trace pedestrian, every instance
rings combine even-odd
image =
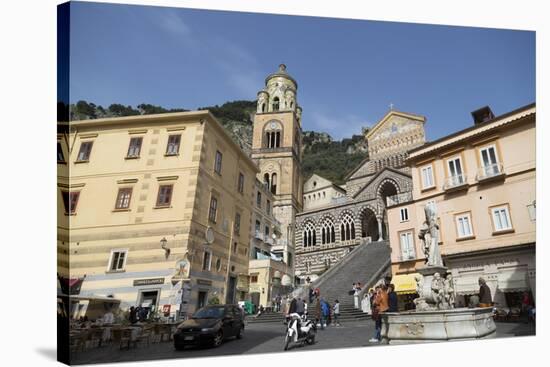
[[[318,324],[322,321],[321,320],[322,314],[322,309],[319,296],[314,301],[314,309],[315,323]],[[322,324],[321,322],[321,328],[322,329],[323,329]]]
[[[333,308],[334,322],[334,326],[341,326],[340,322],[339,321],[340,309],[340,305],[338,300],[337,298],[334,302]]]
[[[365,292],[364,296],[361,302],[361,310],[365,313],[369,314],[372,312],[371,307],[371,299],[373,290],[371,289],[370,288],[369,292]]]
[[[327,325],[327,320],[330,315],[330,307],[328,303],[322,298],[321,299],[320,303],[321,305],[321,329],[323,330]]]
[[[389,292],[388,293],[388,303],[389,309],[388,307],[388,312],[398,312],[398,298],[396,293],[394,284],[390,284],[388,288]]]
[[[309,302],[310,303],[312,303],[313,302],[314,294],[313,288],[310,286],[308,290]]]
[[[134,324],[138,322],[137,313],[137,309],[133,306],[130,307],[129,320],[131,324]]]
[[[371,342],[380,342],[381,338],[381,334],[382,320],[381,314],[387,311],[389,307],[388,305],[388,301],[387,286],[383,283],[378,289],[375,299],[374,304],[373,318],[375,319],[375,337],[369,340]]]
[[[276,312],[280,312],[281,310],[281,297],[279,294],[276,296],[275,303]]]
[[[359,297],[359,293],[361,289],[358,284],[356,284],[354,290],[354,295],[353,293],[354,301],[354,307],[357,309],[361,308],[360,307]]]
[[[480,277],[478,280],[479,286],[480,284],[479,295],[479,307],[487,308],[488,307],[492,307],[492,300],[491,291],[489,287],[488,287],[484,278]]]

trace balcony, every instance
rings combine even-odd
[[[392,196],[388,196],[386,199],[386,203],[387,207],[388,207],[412,201],[412,192],[406,192],[398,194]]]
[[[270,245],[274,245],[275,242],[273,238],[268,235],[265,235],[265,237],[264,242],[270,244]]]
[[[255,233],[255,238],[262,241],[264,240],[264,236],[262,232],[258,230],[256,230]]]
[[[491,181],[495,179],[500,179],[504,178],[504,174],[503,165],[499,163],[496,163],[479,168],[476,177],[476,179],[479,183],[484,182]]]
[[[467,180],[467,176],[464,174],[461,174],[453,176],[446,178],[446,179],[443,186],[443,190],[447,192],[455,191],[457,190],[466,189],[468,186]]]
[[[398,261],[402,262],[407,261],[417,260],[416,259],[416,255],[412,253],[408,253],[410,254],[402,254],[398,256]]]

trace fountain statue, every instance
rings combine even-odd
[[[496,330],[491,308],[455,308],[455,285],[451,274],[443,262],[439,246],[439,227],[437,223],[437,214],[433,206],[426,205],[424,209],[425,220],[419,231],[418,237],[422,241],[425,258],[425,265],[416,269],[419,274],[415,275],[417,297],[414,301],[415,310],[402,312],[382,314],[382,340],[391,344],[436,341],[473,339],[494,337]]]

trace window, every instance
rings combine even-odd
[[[216,270],[219,272],[221,269],[221,259],[218,258],[216,262]]]
[[[243,194],[244,192],[244,175],[241,173],[239,173],[238,184],[238,189],[239,193]]]
[[[63,153],[61,142],[58,141],[57,144],[57,162],[60,163],[65,163],[65,159]]]
[[[462,168],[461,159],[458,157],[454,158],[447,161],[448,167],[449,179],[449,183],[451,187],[463,184],[465,181],[465,177],[464,177]]]
[[[278,97],[275,97],[273,100],[273,111],[278,111],[279,109],[279,104],[280,102]]]
[[[422,187],[425,188],[430,188],[435,186],[434,182],[433,169],[432,164],[421,168],[422,182]]]
[[[251,274],[250,281],[252,283],[257,283],[258,281],[258,274]]]
[[[483,177],[488,177],[496,175],[500,173],[500,168],[499,163],[497,158],[495,145],[491,145],[480,150],[482,169],[482,173],[481,171]]]
[[[210,202],[209,211],[209,220],[214,223],[216,223],[217,209],[218,203],[216,198],[214,197],[212,197]]]
[[[355,239],[355,230],[353,218],[348,214],[346,214],[343,219],[341,225],[340,231],[341,241],[346,241],[350,240]]]
[[[401,208],[400,211],[400,220],[401,222],[405,222],[409,220],[408,209],[409,208]]]
[[[471,237],[473,236],[473,232],[471,222],[471,217],[469,213],[464,213],[466,214],[462,214],[456,215],[456,222],[458,238],[466,238]]]
[[[258,191],[257,194],[256,203],[258,208],[261,208],[262,197],[261,192]]]
[[[156,206],[159,207],[166,207],[170,206],[171,202],[171,198],[173,190],[173,185],[162,185],[158,187],[160,188],[159,189]]]
[[[269,237],[270,231],[269,226],[266,225],[265,228],[264,232],[265,236],[266,241]]]
[[[308,247],[315,246],[316,244],[316,231],[312,223],[308,222],[303,233],[303,247]]]
[[[255,223],[255,231],[256,233],[260,233],[261,229],[261,224],[259,220],[256,220]]]
[[[401,257],[403,261],[414,259],[416,258],[414,244],[413,235],[412,231],[408,231],[406,232],[400,233]]]
[[[215,166],[214,168],[215,172],[221,175],[222,165],[222,154],[220,151],[216,151],[215,162]]]
[[[129,147],[128,150],[127,154],[127,158],[139,158],[142,144],[143,137],[135,137],[130,139]]]
[[[111,271],[123,271],[124,269],[125,264],[127,256],[127,251],[125,250],[117,250],[111,252],[111,256],[110,260],[109,269]]]
[[[507,205],[502,206],[491,208],[492,215],[494,228],[495,232],[504,231],[512,229],[512,226],[510,218],[509,210]]]
[[[177,135],[171,135],[168,137],[168,141],[167,146],[166,155],[177,155],[179,152],[181,137],[180,133]]]
[[[234,241],[232,250],[234,254],[236,254],[238,250],[238,244],[239,243],[235,242]]]
[[[115,209],[128,209],[129,207],[132,192],[132,188],[120,188],[118,192],[117,198],[116,200]]]
[[[80,148],[77,158],[77,161],[82,162],[90,161],[89,160],[93,144],[93,141],[89,141],[85,142],[82,142]]]
[[[329,219],[325,219],[322,226],[321,230],[322,238],[322,244],[327,244],[336,242],[335,241],[335,228],[333,222]]]
[[[202,270],[208,270],[208,272],[211,268],[211,252],[207,251],[204,251],[203,259]]]
[[[277,174],[275,173],[273,173],[271,177],[271,193],[273,194],[277,194]]]
[[[241,217],[240,213],[236,213],[235,216],[234,228],[234,232],[235,234],[239,234],[240,232],[240,227]]]
[[[266,212],[269,216],[270,215],[271,209],[271,204],[270,200],[267,200],[266,203]]]
[[[65,210],[65,213],[71,215],[75,214],[80,192],[72,192],[62,191],[62,197]]]

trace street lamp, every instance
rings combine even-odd
[[[166,238],[164,237],[160,240],[161,247],[165,252],[165,256],[167,260],[168,258],[171,250],[167,246],[167,242],[168,242]]]

